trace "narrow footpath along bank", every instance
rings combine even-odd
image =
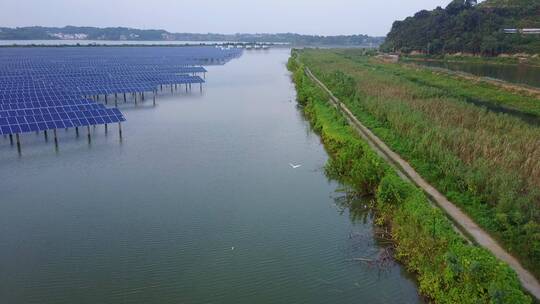
[[[421,291],[436,302],[450,303],[455,301],[517,303],[526,303],[530,301],[520,290],[517,278],[507,265],[495,259],[493,255],[507,263],[517,274],[524,288],[536,297],[540,299],[540,288],[535,278],[520,265],[518,261],[500,247],[491,237],[426,181],[405,161],[361,123],[344,104],[339,101],[326,86],[313,75],[309,69],[296,61],[294,53],[288,67],[294,72],[300,102],[305,104],[308,116],[316,116],[318,107],[323,107],[329,98],[331,104],[343,114],[354,131],[368,143],[370,147],[391,164],[400,176],[414,182],[422,191],[397,178],[396,171],[371,159],[373,166],[380,166],[389,168],[371,175],[356,169],[355,162],[362,163],[367,155],[374,154],[365,144],[341,142],[339,136],[333,139],[323,124],[318,126],[323,140],[329,147],[330,152],[337,161],[331,161],[329,167],[340,167],[339,163],[346,164],[339,168],[330,168],[330,171],[336,171],[354,181],[353,186],[372,189],[377,198],[376,207],[381,211],[382,217],[392,228],[393,237],[397,243],[397,256],[410,270],[418,274]],[[476,246],[466,243],[462,237],[453,230],[453,226],[437,208],[432,208],[424,192],[446,212],[448,216],[479,244],[493,254]],[[360,156],[342,151],[349,149],[348,144],[361,150]],[[364,167],[364,169],[378,170]],[[366,187],[366,180],[370,181]]]

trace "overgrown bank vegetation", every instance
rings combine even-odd
[[[538,277],[540,273],[540,129],[508,115],[494,113],[466,102],[468,98],[480,99],[493,103],[512,104],[514,108],[533,113],[538,113],[539,100],[531,97],[503,91],[488,85],[471,85],[467,83],[429,71],[400,65],[380,63],[367,56],[357,56],[357,51],[321,50],[306,50],[298,53],[300,60],[340,98],[358,118],[393,149],[408,161],[420,174],[494,236],[528,268]]]
[[[452,55],[445,54],[437,55],[417,54],[415,55],[401,56],[400,61],[434,60],[432,61],[452,62],[472,64],[479,64],[486,65],[484,64],[503,65],[526,65],[536,67],[540,67],[540,57],[524,57],[519,54],[508,56],[488,57],[478,56]]]
[[[315,130],[319,134],[332,157],[326,167],[327,174],[350,185],[363,194],[375,194],[375,206],[379,211],[380,217],[377,222],[391,227],[397,250],[397,258],[403,262],[410,271],[417,274],[421,292],[432,300],[438,303],[530,303],[531,299],[522,293],[516,274],[505,264],[501,262],[484,249],[469,244],[454,231],[451,223],[438,208],[433,208],[421,190],[399,178],[393,169],[371,150],[367,144],[359,138],[340,113],[327,102],[328,98],[322,90],[313,84],[305,74],[302,65],[297,63],[293,55],[288,67],[293,72],[298,94],[298,99]]]

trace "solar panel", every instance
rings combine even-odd
[[[125,118],[119,110],[115,108],[110,109],[109,108],[78,111],[69,111],[58,113],[35,115],[14,116],[0,117],[0,134],[4,135],[20,133],[25,133],[55,129],[78,127],[102,124],[116,123],[125,121]]]
[[[220,65],[241,55],[242,50],[200,46],[202,47],[117,47],[15,48],[0,48],[0,134],[15,134],[56,129],[122,122],[126,120],[117,108],[108,108],[84,96],[151,92],[155,92],[159,86],[163,85],[192,84],[201,84],[206,81],[198,75],[208,71],[202,65]]]

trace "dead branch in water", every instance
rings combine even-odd
[[[360,262],[364,263],[370,267],[375,267],[379,269],[387,269],[391,267],[395,264],[394,251],[393,247],[388,247],[380,250],[376,258],[372,259],[361,257],[355,258],[348,260],[354,262]]]

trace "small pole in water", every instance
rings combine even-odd
[[[108,104],[108,96],[109,95],[105,94],[105,104]]]
[[[200,92],[202,93],[203,92],[202,81],[200,84]]]
[[[138,94],[134,93],[134,98],[135,104],[137,107],[138,102],[137,104],[137,95]]]
[[[57,130],[56,129],[53,129],[54,138],[55,146],[58,147],[58,146]]]
[[[91,134],[90,127],[88,124],[87,129],[88,142],[90,145],[91,141]]]
[[[76,137],[79,137],[79,129],[77,126],[75,129],[76,133]]]
[[[16,134],[17,149],[20,156],[21,153],[21,145],[19,135],[19,133],[16,133]]]
[[[153,106],[157,105],[156,104],[156,90],[154,90],[153,93]]]
[[[105,124],[105,133],[107,136],[108,132],[108,124]]]
[[[122,129],[121,122],[118,123],[119,133],[119,137],[121,141],[122,139]]]
[[[127,101],[126,94],[124,91],[123,95],[124,99],[124,103],[128,102]]]
[[[13,145],[14,144],[13,139],[13,135],[11,134],[9,134],[10,144]]]
[[[46,142],[48,142],[48,135],[47,130],[44,130],[44,137]]]

